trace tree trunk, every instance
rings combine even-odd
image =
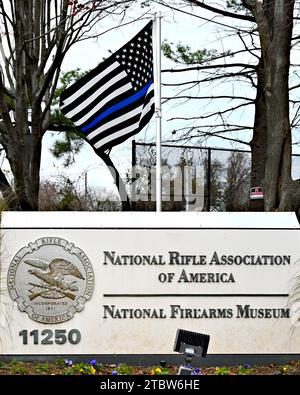
[[[265,175],[266,158],[267,136],[266,102],[265,92],[264,89],[265,83],[264,64],[262,56],[257,66],[257,92],[255,102],[255,115],[253,133],[252,139],[250,143],[251,151],[251,187],[260,186],[261,188]],[[264,200],[250,200],[249,207],[249,211],[264,211]]]
[[[255,101],[255,117],[254,122],[253,135],[252,139],[250,143],[251,149],[251,186],[261,186],[265,175],[266,157],[267,135],[266,105],[265,93],[263,88],[265,85],[264,67],[262,57],[257,67],[257,93]]]
[[[28,131],[28,135],[23,137],[21,142],[15,142],[15,144],[10,144],[7,151],[9,161],[14,177],[14,187],[17,205],[22,210],[38,210],[38,200],[40,176],[39,174],[40,168],[41,138],[33,138],[31,134]]]
[[[265,77],[267,81],[266,92],[266,102],[268,131],[266,155],[266,162],[265,177],[263,183],[265,191],[265,210],[269,211],[277,209],[284,210],[289,210],[291,203],[290,185],[291,183],[291,133],[289,115],[289,80],[290,52],[293,22],[293,15],[294,1],[288,0],[277,0],[274,4],[265,6],[271,12],[267,13],[268,32],[262,41],[262,45],[265,57]]]
[[[263,62],[264,77],[263,84],[266,103],[265,113],[267,129],[267,134],[265,142],[265,156],[263,151],[260,155],[265,157],[265,174],[262,182],[265,196],[264,205],[265,211],[282,210],[290,210],[292,203],[291,156],[291,133],[289,117],[289,91],[288,87],[289,81],[290,55],[293,21],[294,0],[259,1],[245,0],[243,2],[252,13],[257,23],[261,46],[261,55]]]

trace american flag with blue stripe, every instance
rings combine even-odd
[[[62,113],[74,123],[84,134],[89,142],[98,154],[109,149],[141,131],[148,123],[154,113],[153,59],[152,38],[152,28],[153,22],[151,21],[129,42],[90,72],[69,87],[60,96],[60,106]]]

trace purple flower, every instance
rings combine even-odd
[[[65,362],[66,365],[68,366],[72,366],[73,365],[73,361],[71,360],[66,359]]]
[[[97,364],[97,361],[93,359],[94,360],[90,360],[90,366],[91,364],[94,368]]]
[[[193,371],[192,370],[191,375],[196,375],[196,373],[197,372]]]
[[[195,367],[192,374],[197,375],[203,375],[203,374],[197,366],[196,369]]]
[[[245,363],[247,364],[244,364],[244,368],[248,369],[252,367],[251,366],[249,363]]]
[[[112,370],[112,375],[118,375],[118,373],[115,369],[113,372]]]
[[[188,364],[185,366],[189,369],[193,368],[192,367],[192,365],[190,364]]]

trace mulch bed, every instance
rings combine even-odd
[[[128,374],[133,375],[174,375],[178,374],[179,367],[172,365],[163,367],[157,366],[150,367],[134,366],[130,366],[125,364],[115,365],[102,365],[93,360],[86,363],[75,363],[68,361],[61,360],[53,362],[24,362],[18,361],[0,362],[0,375],[118,375],[124,375]],[[293,361],[288,364],[282,365],[271,364],[266,366],[251,366],[247,364],[239,366],[227,367],[192,367],[193,375],[300,375],[300,361]]]

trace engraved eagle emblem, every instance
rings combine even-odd
[[[82,274],[74,264],[62,258],[56,258],[49,262],[35,258],[31,258],[23,261],[27,264],[33,267],[42,270],[28,270],[29,273],[41,280],[38,284],[29,283],[33,288],[30,289],[29,299],[32,300],[37,297],[40,296],[44,298],[52,298],[56,299],[66,297],[74,300],[76,296],[73,292],[79,289],[76,283],[78,281],[69,281],[65,279],[65,276],[72,276],[82,280],[85,279]]]

